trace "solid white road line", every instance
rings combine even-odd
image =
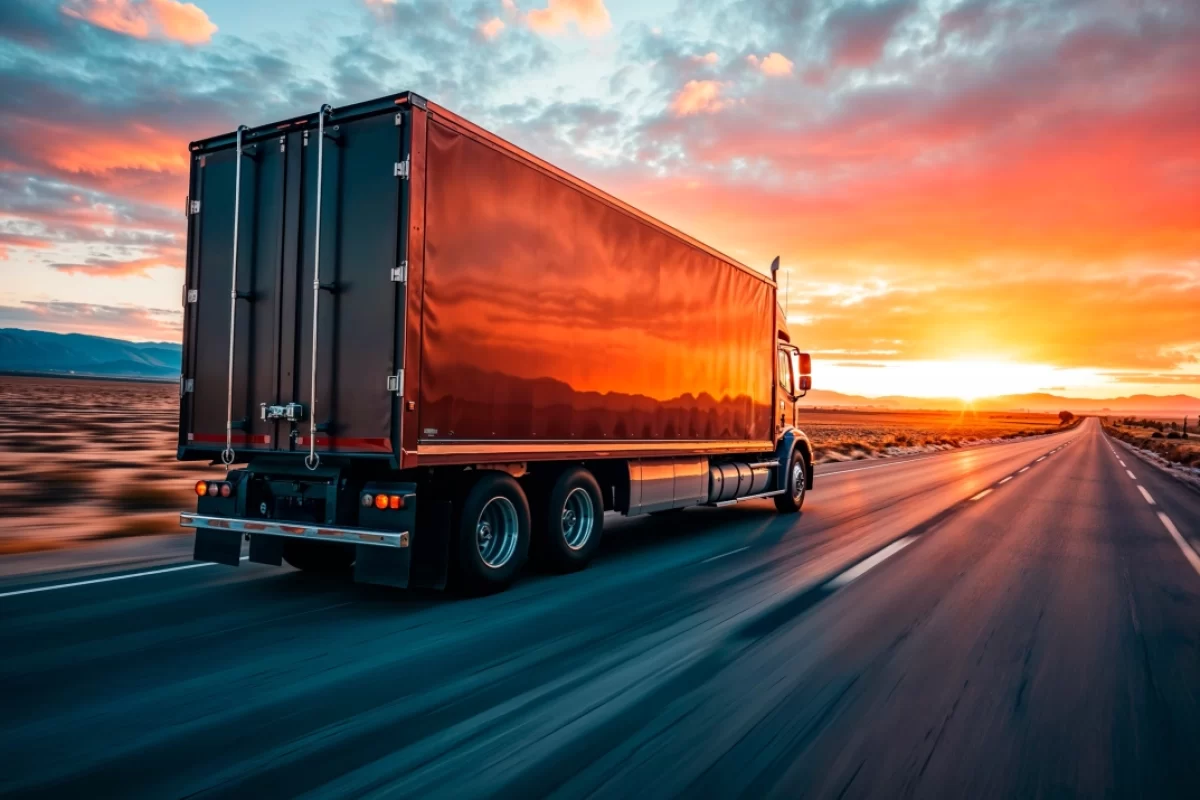
[[[1137,487],[1146,501],[1151,505],[1155,505],[1156,504],[1153,498],[1143,486],[1139,485]]]
[[[1013,476],[1010,475],[999,481],[998,485],[1002,485],[1012,480]]]
[[[1018,474],[1024,473],[1030,469],[1030,466],[1027,466],[1018,471]]]
[[[830,580],[826,585],[831,588],[839,588],[848,584],[912,543],[918,537],[912,536],[907,536],[895,542]]]
[[[1196,572],[1200,575],[1200,558],[1192,547],[1183,537],[1175,526],[1170,518],[1163,512],[1158,512],[1159,519],[1172,537]]]
[[[707,563],[738,553],[748,550],[750,546],[745,546],[743,547],[704,559],[699,563]]]
[[[980,492],[974,496],[969,499],[972,501],[976,501],[981,499],[985,497],[993,491],[990,487]]]
[[[0,598],[51,591],[87,585],[103,583],[174,572],[216,565],[211,562],[198,562],[172,567],[136,573],[98,578],[68,583],[45,586],[8,592],[0,594]],[[249,558],[243,555],[240,560],[244,561]]]
[[[1130,479],[1136,480],[1136,477],[1130,470],[1126,469],[1127,474]]]

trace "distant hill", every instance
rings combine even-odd
[[[1200,413],[1200,398],[1182,394],[1163,396],[1141,394],[1108,399],[1071,398],[1045,393],[1028,393],[981,398],[971,403],[969,407],[983,411],[1020,411],[1055,413],[1065,410],[1078,414],[1135,414],[1150,415]],[[809,406],[860,408],[871,408],[889,410],[914,410],[959,409],[966,405],[958,398],[918,398],[892,395],[873,398],[823,390],[812,390],[802,403]]]
[[[181,345],[172,343],[137,343],[82,334],[61,334],[11,328],[0,328],[0,371],[44,374],[155,380],[174,380],[178,378],[181,366]]]

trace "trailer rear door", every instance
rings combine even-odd
[[[227,404],[232,425],[232,448],[239,461],[251,452],[308,452],[311,416],[317,424],[317,453],[393,455],[399,443],[393,423],[397,399],[387,380],[401,369],[397,318],[405,284],[392,279],[402,246],[400,221],[406,180],[397,166],[406,150],[402,118],[392,112],[339,120],[336,111],[327,118],[320,171],[316,117],[246,134],[239,182],[236,147],[225,145],[197,152],[192,169],[181,446],[196,456],[225,450]],[[235,315],[232,330],[232,377],[229,381],[235,195],[238,206]],[[284,407],[298,403],[301,420],[271,419],[271,406]],[[320,252],[316,259],[318,171],[321,175]],[[319,289],[314,297],[314,270],[319,268]],[[316,371],[312,370],[314,334],[316,341]]]

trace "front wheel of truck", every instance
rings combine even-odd
[[[503,472],[484,472],[467,490],[458,515],[456,546],[458,567],[464,590],[469,594],[487,594],[505,589],[511,584],[527,558],[530,539],[530,510],[525,494],[515,479]]]
[[[800,511],[804,501],[806,486],[806,461],[798,448],[793,450],[787,473],[787,485],[784,493],[774,496],[773,500],[777,510],[783,513],[794,513]]]

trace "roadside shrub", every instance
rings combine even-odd
[[[1166,438],[1171,439],[1179,439],[1181,438],[1180,434],[1174,431],[1170,431],[1172,432],[1167,433]]]
[[[1151,438],[1159,439],[1164,438],[1164,434],[1158,431],[1155,431],[1155,432],[1151,434]]]

